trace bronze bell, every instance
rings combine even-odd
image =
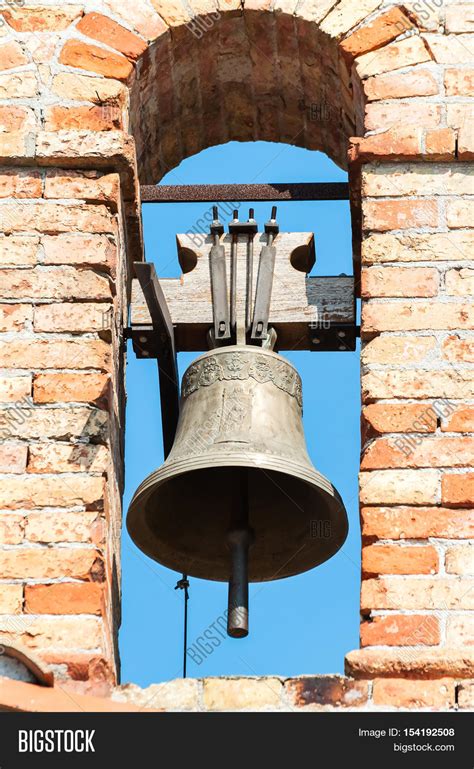
[[[234,345],[211,350],[200,357],[187,369],[182,381],[180,418],[173,447],[165,463],[142,483],[133,497],[127,517],[128,532],[139,548],[150,557],[176,571],[200,578],[229,582],[228,633],[235,637],[248,635],[248,582],[270,581],[302,573],[326,561],[340,549],[346,538],[348,525],[345,507],[334,486],[313,467],[307,452],[302,423],[302,390],[300,376],[291,363],[276,353],[260,347]]]

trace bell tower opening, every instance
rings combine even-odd
[[[360,555],[357,476],[359,465],[359,346],[356,352],[312,352],[299,350],[297,340],[280,354],[298,369],[303,385],[303,425],[310,462],[335,485],[343,498],[349,520],[349,534],[341,549],[330,560],[320,557],[318,568],[285,566],[281,575],[298,574],[289,578],[250,583],[251,631],[247,638],[235,640],[226,636],[227,584],[190,577],[187,640],[187,675],[194,678],[221,675],[294,675],[308,673],[342,673],[344,654],[358,644]],[[120,640],[123,680],[132,680],[141,686],[182,676],[183,647],[183,593],[174,588],[181,575],[146,557],[123,532],[123,602]],[[160,185],[254,183],[347,182],[347,174],[323,153],[284,144],[259,141],[218,145],[187,158],[161,179]],[[156,361],[138,360],[130,349],[127,374],[128,405],[127,415],[125,511],[138,484],[164,462]],[[316,259],[311,276],[352,275],[351,219],[348,200],[279,202],[278,217],[282,233],[314,233]],[[188,243],[198,250],[208,237],[212,214],[212,203],[144,204],[142,209],[147,262],[154,262],[159,279],[174,278],[194,268],[193,251],[176,256],[176,233],[186,233]],[[218,203],[219,217],[227,228],[235,209],[245,221],[250,207],[261,224],[268,220],[272,203],[235,201]],[[322,553],[331,535],[331,519],[316,514],[304,522],[310,548]],[[180,379],[199,352],[178,353]],[[292,269],[306,271],[300,252],[293,251]],[[183,495],[177,479],[167,492],[175,501]],[[314,330],[315,338],[329,321],[322,313]],[[286,522],[275,505],[275,525],[283,530]],[[193,495],[188,491],[186,498],[192,520]],[[324,114],[314,111],[313,120],[324,121]],[[206,488],[208,507],[213,497]],[[188,529],[197,536],[199,525]]]

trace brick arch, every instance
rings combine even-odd
[[[312,150],[322,150],[341,166],[346,167],[349,138],[410,123],[411,106],[405,103],[397,110],[380,110],[374,102],[387,97],[392,71],[430,61],[431,57],[414,15],[397,6],[378,11],[379,1],[373,0],[361,4],[324,2],[314,3],[283,0],[272,5],[266,0],[229,1],[195,0],[184,8],[175,3],[153,2],[157,14],[144,16],[139,3],[136,13],[125,12],[117,1],[107,0],[110,16],[87,12],[75,26],[80,35],[67,37],[59,62],[126,82],[129,95],[122,119],[135,139],[140,178],[143,183],[154,183],[186,157],[214,145],[232,140],[247,141],[263,140],[290,143]],[[430,86],[429,72],[406,77],[398,86],[399,98],[417,96]],[[104,127],[113,128],[121,119],[112,112],[113,96],[105,105]],[[422,135],[415,137],[408,131],[408,154],[421,151]],[[426,129],[436,124],[433,110],[426,113]],[[392,148],[398,153],[406,147],[403,129],[400,144]],[[418,125],[423,128],[424,115],[416,115]],[[370,76],[383,73],[379,83]]]

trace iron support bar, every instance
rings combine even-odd
[[[144,262],[134,262],[135,273],[140,283],[150,314],[153,326],[149,329],[144,328],[136,332],[132,330],[132,337],[134,350],[138,357],[158,357],[158,363],[163,437],[165,458],[171,450],[175,436],[179,413],[179,384],[174,334],[174,330],[168,307],[153,264]]]
[[[147,185],[141,187],[141,198],[143,203],[175,203],[232,202],[259,201],[263,202],[294,201],[340,200],[349,200],[349,185],[343,182],[303,183],[236,184],[222,185],[163,185],[159,186]]]

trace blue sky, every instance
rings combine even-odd
[[[358,514],[359,420],[360,416],[359,351],[352,353],[283,353],[297,366],[303,380],[304,426],[310,455],[315,466],[333,482],[343,497],[349,515],[349,536],[342,550],[328,562],[305,574],[288,579],[250,586],[250,634],[245,640],[224,637],[227,584],[191,579],[188,647],[211,626],[215,641],[198,654],[196,645],[188,663],[188,677],[227,675],[288,675],[343,672],[344,653],[358,647],[360,564],[360,536]],[[123,679],[143,686],[182,676],[183,593],[174,589],[179,576],[141,554],[124,529],[122,558],[123,580],[122,628],[119,636]],[[165,184],[330,181],[346,181],[346,174],[323,154],[281,144],[234,142],[209,149],[182,162],[161,181]],[[126,478],[124,518],[132,495],[139,483],[163,461],[158,381],[155,361],[136,360],[129,342],[127,373]],[[345,202],[281,203],[278,216],[282,231],[314,231],[317,259],[313,275],[352,274],[349,204]],[[176,252],[175,233],[188,231],[208,208],[209,204],[146,204],[143,209],[147,261],[153,261],[160,277],[177,277],[180,273]],[[253,204],[260,225],[269,218],[271,203]],[[196,354],[179,353],[179,366],[181,375]],[[241,218],[247,215],[247,203],[241,205]]]

